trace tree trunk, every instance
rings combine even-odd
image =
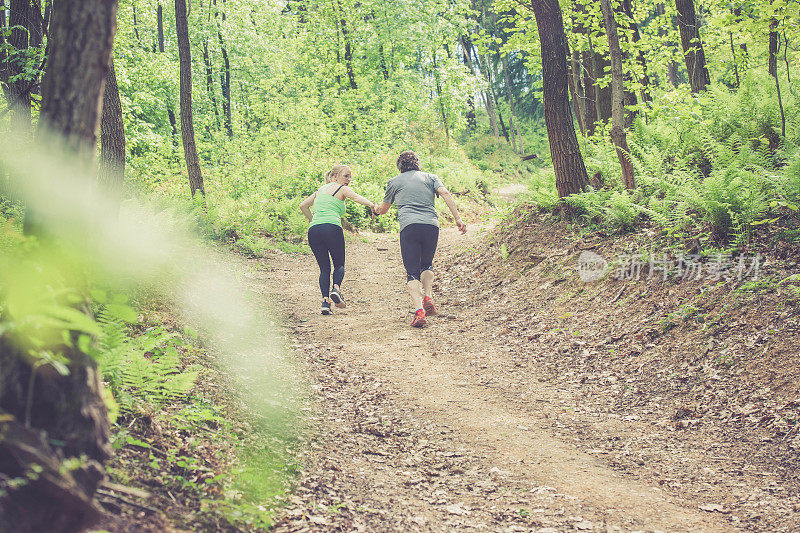
[[[729,30],[730,47],[732,55],[732,63],[734,68],[735,80],[735,87],[737,90],[740,86],[740,81],[737,62],[736,57],[736,53],[733,38],[733,32]]]
[[[676,0],[676,6],[678,13],[678,22],[686,66],[692,93],[698,93],[704,90],[710,83],[710,79],[706,64],[704,52],[701,39],[693,0]]]
[[[157,7],[157,27],[158,49],[159,53],[165,53],[164,23],[163,25],[163,7],[160,0]]]
[[[192,71],[186,0],[175,0],[176,30],[179,54],[180,72],[180,97],[181,131],[189,180],[190,191],[193,198],[198,191],[205,197],[204,183],[196,147],[192,107]]]
[[[637,113],[636,108],[638,101],[635,91],[631,90],[633,82],[632,72],[628,69],[623,69],[623,92],[624,128],[628,128],[632,125]],[[618,18],[623,21],[623,27],[626,31],[625,36],[632,31],[631,25],[635,26],[632,15],[628,19],[623,0],[623,3],[614,8],[616,20]],[[629,46],[624,48],[620,45],[623,65],[630,62]],[[619,31],[618,33],[618,43],[619,41]]]
[[[639,48],[636,59],[642,69],[642,75],[638,82],[642,85],[641,94],[642,102],[651,102],[652,98],[650,94],[649,86],[650,84],[649,77],[647,73],[647,64],[644,50]],[[632,0],[623,0],[622,7],[629,20],[628,27],[632,32],[632,41],[634,45],[638,44],[641,39],[638,25],[634,17]]]
[[[217,28],[217,32],[223,60],[223,71],[220,76],[221,80],[222,99],[225,127],[229,138],[233,138],[232,121],[231,81],[231,71],[229,58],[223,35],[223,26],[226,21],[225,0],[223,0],[222,23],[221,25],[218,20]],[[214,17],[219,17],[218,11]],[[216,7],[216,0],[214,0],[214,4]]]
[[[8,99],[10,94],[7,88],[8,72],[8,62],[7,64],[8,55],[6,47],[6,39],[7,19],[5,6],[4,3],[0,10],[0,87],[2,87],[4,96]]]
[[[768,59],[768,73],[777,79],[777,66],[778,44],[778,31],[777,33],[778,22],[776,18],[772,18],[770,21],[769,30]]]
[[[16,476],[19,470],[30,471],[33,462],[49,473],[21,491],[6,492],[0,500],[0,524],[10,524],[2,518],[15,514],[15,527],[21,531],[37,531],[30,523],[46,521],[43,531],[77,531],[94,522],[100,512],[90,502],[102,475],[102,467],[98,464],[110,456],[108,417],[95,361],[79,351],[65,347],[61,354],[68,359],[69,374],[63,377],[49,365],[33,366],[27,357],[0,339],[0,410],[10,414],[17,422],[4,420],[0,436],[0,479]],[[53,44],[42,84],[42,102],[37,133],[40,139],[57,139],[62,147],[76,155],[88,167],[95,154],[102,96],[109,67],[116,25],[117,0],[60,0],[55,3],[49,37]],[[61,473],[59,458],[37,431],[26,431],[28,426],[45,432],[49,440],[62,442],[61,453],[68,458],[88,457],[77,470]],[[36,213],[26,210],[26,229],[35,228]],[[21,505],[25,512],[18,513]]]
[[[669,82],[673,87],[677,87],[680,83],[679,70],[679,65],[676,61],[670,60],[667,65],[667,78]],[[674,18],[668,23],[664,20],[661,21],[658,32],[659,36],[664,37],[668,34],[666,29],[669,25],[674,27]],[[656,6],[657,15],[663,19],[666,19],[666,14],[665,5],[659,2]],[[675,43],[670,42],[671,48]]]
[[[382,43],[379,46],[379,53],[380,65],[384,80],[388,81],[390,76],[385,57],[384,47]]]
[[[606,33],[608,39],[612,73],[612,126],[610,134],[616,150],[622,171],[622,181],[625,188],[630,189],[635,188],[635,183],[632,163],[631,163],[624,125],[624,96],[622,62],[622,56],[614,13],[609,0],[601,0],[601,6],[604,17]]]
[[[49,38],[54,42],[42,83],[43,100],[40,115],[40,129],[47,128],[61,135],[67,147],[90,159],[94,157],[101,107],[100,102],[109,68],[116,25],[117,0],[61,0],[55,3]],[[80,53],[76,53],[76,46],[82,46]]]
[[[593,74],[596,85],[596,99],[597,113],[599,120],[606,124],[610,121],[612,113],[612,93],[610,84],[606,84],[603,88],[597,85],[601,79],[605,77],[607,70],[610,70],[610,61],[602,54],[593,52]]]
[[[568,67],[570,70],[568,77],[568,86],[572,101],[572,109],[578,123],[578,125],[582,135],[586,135],[585,113],[583,109],[583,103],[578,92],[576,81],[575,81],[578,77],[575,73],[578,68],[576,58],[578,52],[573,52],[572,60],[568,63]]]
[[[220,123],[220,119],[214,88],[213,66],[210,55],[208,39],[206,38],[203,42],[203,58],[206,70],[206,82],[207,92],[209,96],[213,110],[217,127],[219,130]]]
[[[588,135],[592,135],[595,130],[595,125],[598,119],[596,102],[597,96],[592,70],[592,52],[588,51],[581,52],[582,76],[582,82],[584,93],[584,103],[583,107],[585,115],[584,121]]]
[[[482,76],[487,82],[487,89],[483,91],[488,116],[492,133],[495,138],[499,138],[500,134],[498,123],[498,116],[496,102],[493,92],[491,89],[491,81],[488,69],[485,63],[485,57],[483,62],[480,56],[475,49],[475,58]]]
[[[351,89],[356,90],[357,88],[357,84],[355,78],[353,63],[353,56],[351,40],[345,17],[345,13],[342,7],[340,0],[337,0],[339,23],[344,43],[344,55],[345,65]]]
[[[594,98],[594,113],[597,120],[607,124],[611,116],[611,88],[608,84],[604,87],[600,87],[599,82],[605,75],[606,65],[611,66],[606,57],[595,51],[591,35],[588,39],[589,49],[589,57],[588,68],[589,80],[593,86]]]
[[[575,90],[573,96],[577,95],[578,99],[575,108],[575,113],[579,115],[578,123],[583,135],[593,135],[595,127],[595,123],[598,119],[596,103],[597,97],[592,70],[592,52],[588,50],[580,52],[573,50],[571,65],[574,86]],[[585,37],[591,46],[591,39],[583,18],[586,13],[586,7],[577,2],[574,9],[583,16],[575,19],[573,27],[574,32]]]
[[[516,115],[516,105],[513,96],[509,74],[508,73],[507,62],[505,57],[501,55],[501,65],[504,77],[506,89],[506,95],[509,101],[511,111],[511,115],[509,120],[509,124],[511,131],[512,141],[512,145],[515,153],[522,153],[522,149],[521,136],[519,132],[518,122],[519,121]],[[517,138],[519,138],[519,146],[518,148]]]
[[[503,119],[502,112],[498,109],[497,108],[497,112],[499,123],[501,128],[502,134],[508,144],[510,141],[508,130]]]
[[[585,105],[585,97],[582,90],[581,79],[581,73],[580,56],[577,50],[572,50],[569,63],[568,61],[569,75],[568,80],[570,93],[572,101],[573,112],[576,118],[582,135],[587,136],[587,131]]]
[[[137,42],[142,48],[146,48],[141,40],[138,25],[138,20],[136,2],[133,2],[132,5],[133,27],[135,37]]]
[[[21,487],[7,491],[6,495],[0,498],[0,532],[29,532],[72,533],[87,530],[104,516],[103,512],[73,474],[63,467],[63,459],[51,448],[42,432],[29,428],[14,420],[6,420],[0,415],[0,431],[3,436],[0,440],[0,472],[12,479],[26,479],[33,471],[38,472]],[[102,471],[93,471],[94,476],[102,475]],[[0,488],[5,485],[0,481]]]
[[[467,128],[469,132],[474,132],[477,127],[474,96],[471,92],[468,97],[468,110],[466,115],[467,123]],[[459,38],[462,46],[462,50],[463,60],[469,71],[473,76],[477,75],[474,68],[466,38],[463,35]]]
[[[786,122],[784,109],[782,103],[781,93],[777,67],[778,43],[778,23],[777,19],[773,17],[770,22],[769,43],[769,49],[768,68],[769,74],[773,76],[775,82],[782,124],[781,137],[785,139]]]
[[[30,34],[29,41],[29,47],[33,49],[42,48],[44,39],[46,32],[45,19],[42,15],[42,5],[41,0],[31,0],[32,6],[33,16],[30,22],[29,30]],[[40,81],[41,72],[46,63],[42,62],[37,71],[31,83],[31,88],[28,90],[30,95],[41,94],[39,81]],[[46,53],[43,55],[46,57]]]
[[[177,147],[178,141],[178,135],[177,120],[174,111],[172,102],[168,101],[167,105],[168,105],[167,111],[169,123],[170,123],[172,139],[173,139],[173,145]]]
[[[437,67],[436,57],[437,51],[433,49],[432,56],[432,62],[434,73],[435,82],[440,111],[444,126],[447,140],[449,145],[450,136],[448,120],[442,97],[442,88],[440,74]]]
[[[496,106],[493,96],[490,91],[483,90],[482,93],[488,116],[492,133],[495,138],[499,138],[499,129],[497,119]],[[463,39],[462,42],[466,48],[468,57],[470,57],[473,52],[477,66],[477,71],[483,79],[488,80],[488,73],[484,66],[478,53],[467,39]]]
[[[567,44],[560,7],[558,0],[532,0],[541,46],[543,75],[544,112],[558,194],[562,198],[584,190],[588,182],[588,176],[581,154],[571,115],[568,97]]]
[[[101,123],[101,147],[99,171],[99,181],[109,196],[118,204],[121,199],[125,165],[125,138],[122,109],[113,60],[112,58],[105,86]]]
[[[177,147],[178,142],[177,137],[178,135],[176,118],[174,113],[172,100],[168,99],[166,103],[168,119],[171,127],[172,139],[173,147]],[[165,40],[163,28],[163,7],[160,0],[157,11],[158,23],[159,28],[157,33],[158,43],[158,49],[160,53],[165,52]]]
[[[28,132],[32,129],[31,116],[31,102],[30,91],[35,81],[26,79],[25,73],[27,68],[29,41],[29,36],[32,37],[31,22],[34,16],[30,0],[11,0],[9,24],[11,31],[7,42],[15,49],[8,56],[8,67],[6,80],[16,77],[15,81],[8,81],[9,91],[8,99],[14,125]]]

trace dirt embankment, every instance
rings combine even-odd
[[[564,408],[552,415],[554,430],[581,443],[581,448],[621,472],[665,489],[678,497],[705,503],[739,529],[768,531],[797,529],[800,491],[800,364],[800,295],[798,254],[761,255],[756,273],[754,254],[734,258],[714,257],[696,265],[686,256],[682,270],[678,262],[683,251],[659,249],[651,232],[609,237],[600,233],[576,235],[568,225],[531,209],[522,209],[473,249],[456,254],[441,286],[452,297],[481,302],[478,314],[496,326],[494,334],[506,338],[516,373],[554,386],[564,395]],[[582,259],[608,259],[608,274],[603,280],[586,283],[576,270]],[[527,385],[520,379],[517,390],[523,395]]]

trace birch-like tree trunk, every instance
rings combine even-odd
[[[603,12],[606,32],[608,38],[612,75],[612,126],[610,134],[615,147],[622,171],[622,181],[625,188],[630,189],[635,188],[634,172],[629,153],[624,125],[625,118],[622,61],[622,56],[614,13],[609,0],[601,0],[601,8]]]

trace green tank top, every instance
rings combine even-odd
[[[318,190],[313,205],[313,217],[310,226],[328,223],[341,226],[341,218],[345,213],[345,201],[336,198],[329,193],[323,190],[330,185],[327,184]]]

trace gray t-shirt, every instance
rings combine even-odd
[[[434,201],[437,194],[436,190],[444,185],[436,175],[414,170],[397,175],[387,183],[385,196],[383,201],[390,204],[394,203],[398,209],[398,219],[400,231],[410,224],[418,223],[434,225],[438,227],[438,219]]]

